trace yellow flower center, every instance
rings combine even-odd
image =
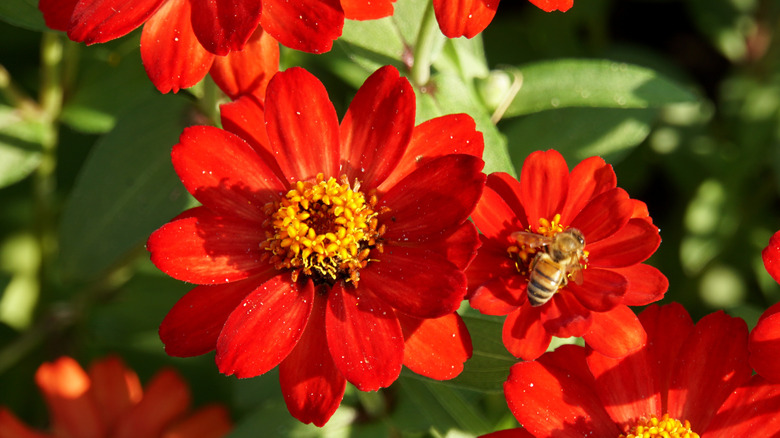
[[[359,280],[359,270],[368,264],[370,251],[376,247],[381,253],[382,245],[379,239],[386,229],[378,224],[376,207],[377,199],[374,189],[366,197],[360,190],[360,184],[357,180],[351,186],[345,174],[338,180],[332,177],[326,180],[320,173],[314,182],[297,181],[281,200],[266,204],[266,213],[270,218],[264,225],[266,229],[266,240],[260,244],[275,267],[280,270],[291,269],[294,282],[302,274],[313,278],[314,282],[332,284],[341,279],[356,285]]]
[[[692,432],[690,423],[686,419],[683,423],[679,419],[669,418],[669,414],[664,414],[660,419],[653,415],[648,419],[641,419],[636,425],[632,427],[627,435],[621,434],[618,438],[699,438],[699,434]]]

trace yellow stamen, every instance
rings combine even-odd
[[[539,218],[539,226],[535,232],[548,237],[552,237],[556,234],[563,231],[569,227],[563,227],[560,222],[561,218],[560,214],[555,214],[552,221],[545,218]],[[533,231],[529,226],[529,231]]]
[[[382,249],[379,240],[385,229],[378,226],[376,206],[377,198],[373,192],[369,193],[368,200],[359,190],[360,184],[356,180],[352,186],[344,175],[338,180],[332,177],[326,180],[320,173],[314,182],[297,181],[281,201],[267,204],[264,209],[270,216],[265,240],[260,247],[268,252],[271,263],[278,269],[292,269],[294,280],[302,274],[313,277],[315,281],[332,283],[340,279],[357,284],[359,277],[358,270],[366,265],[372,248]]]
[[[669,414],[664,414],[660,419],[653,415],[648,419],[640,419],[635,426],[632,427],[627,435],[623,434],[619,435],[619,438],[699,438],[699,434],[692,431],[690,423],[686,419],[683,423],[679,419],[669,418]]]

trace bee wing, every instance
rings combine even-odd
[[[530,248],[536,248],[548,245],[553,241],[550,237],[529,232],[519,231],[511,234],[511,237],[517,241],[520,244],[528,246]]]
[[[578,285],[582,285],[584,280],[581,266],[578,264],[574,264],[569,268],[567,273],[574,282],[574,283]]]

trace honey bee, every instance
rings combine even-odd
[[[585,240],[581,230],[570,228],[551,237],[528,232],[516,232],[511,235],[518,243],[532,249],[540,248],[530,264],[527,294],[530,304],[535,307],[542,305],[551,299],[556,291],[567,284],[569,276],[578,285],[583,283],[581,259],[584,255]]]

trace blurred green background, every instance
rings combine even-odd
[[[180,360],[165,356],[156,329],[169,308],[192,286],[168,278],[151,265],[143,245],[149,233],[193,203],[171,168],[169,154],[184,125],[215,122],[216,104],[224,100],[209,80],[177,95],[159,95],[143,72],[138,47],[139,33],[106,44],[88,47],[67,41],[61,34],[46,32],[33,0],[6,0],[0,7],[0,188],[0,401],[30,424],[45,429],[49,417],[31,378],[40,363],[67,353],[86,366],[91,359],[117,352],[145,381],[162,366],[174,366],[192,385],[196,405],[218,400],[228,405],[237,427],[233,437],[256,436],[258,429],[277,436],[470,436],[514,425],[500,390],[512,360],[499,341],[501,320],[465,311],[476,352],[463,375],[452,382],[433,382],[407,373],[387,391],[366,394],[349,389],[340,410],[323,430],[299,424],[286,413],[275,373],[241,381],[218,374],[211,355]],[[778,186],[780,182],[780,46],[777,33],[780,0],[578,0],[568,13],[544,13],[523,0],[504,0],[492,25],[474,40],[436,40],[430,83],[417,84],[419,122],[444,113],[468,112],[485,134],[487,171],[518,172],[525,156],[533,150],[554,148],[562,152],[571,166],[588,156],[601,155],[615,167],[619,186],[646,203],[664,241],[650,262],[668,276],[671,285],[664,301],[681,301],[695,319],[720,308],[752,325],[763,310],[780,299],[780,287],[765,273],[759,253],[780,225]],[[339,113],[343,114],[357,87],[376,67],[391,62],[406,75],[427,0],[397,0],[395,17],[373,22],[348,22],[332,52],[318,56],[282,49],[282,68],[303,65],[324,82]]]

